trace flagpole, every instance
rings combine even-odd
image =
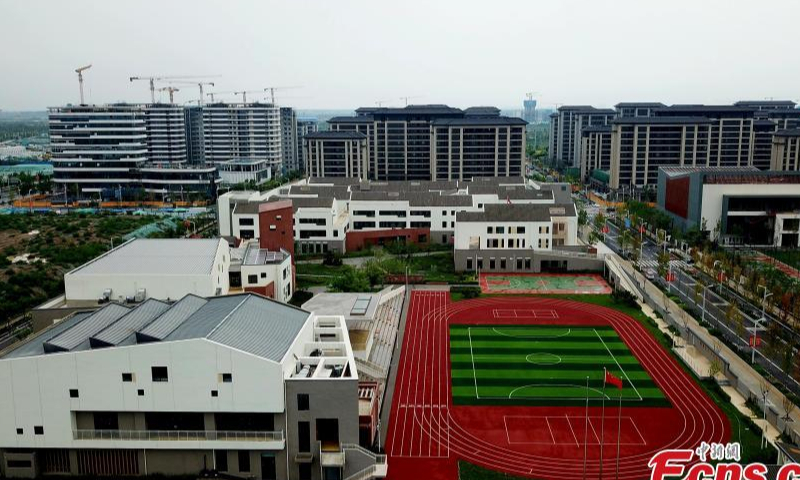
[[[620,450],[621,428],[621,415],[622,395],[622,391],[623,390],[619,389],[619,399],[618,420],[618,424],[617,447],[616,472],[616,479],[619,480],[619,472]]]
[[[603,457],[604,435],[604,424],[605,406],[605,402],[606,394],[605,396],[606,380],[606,368],[604,367],[603,385],[602,392],[602,402],[601,425],[600,448],[600,463],[599,480],[602,480],[603,466]]]
[[[586,378],[586,396],[585,419],[584,458],[583,469],[583,479],[586,480],[587,470],[588,441],[588,416],[589,394],[589,375]]]

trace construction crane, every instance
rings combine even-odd
[[[163,87],[158,89],[159,92],[168,91],[169,93],[170,104],[174,104],[174,92],[176,92],[180,91],[180,89],[170,86],[166,86],[168,87]]]
[[[270,94],[271,103],[274,105],[275,103],[275,91],[278,90],[284,90],[288,89],[303,88],[299,86],[284,86],[282,87],[270,87],[264,88],[264,92],[269,92]]]
[[[199,81],[201,82],[181,81],[176,81],[174,82],[170,82],[171,84],[192,85],[198,85],[199,89],[200,96],[199,97],[198,105],[202,106],[203,102],[204,94],[204,85],[208,85],[214,88],[215,84],[214,82],[205,82]],[[212,98],[213,103],[213,94],[211,94]]]
[[[540,93],[535,91],[534,91],[532,92],[528,92],[525,94],[527,100],[533,100],[534,95],[538,95]]]
[[[375,105],[379,107],[379,108],[383,106],[383,104],[388,102],[388,100],[380,100],[375,102]]]
[[[420,98],[419,96],[403,96],[405,97],[400,97],[400,100],[403,100],[405,104],[405,106],[408,106],[408,101],[409,99]]]
[[[80,104],[83,105],[84,103],[83,77],[83,71],[90,69],[93,66],[90,64],[85,66],[75,69],[75,71],[78,75],[79,84],[80,92]]]
[[[213,103],[213,95],[233,94],[234,95],[242,95],[242,103],[247,103],[247,94],[255,94],[262,93],[264,90],[251,90],[249,91],[236,91],[218,92],[214,92],[211,95],[212,101]]]
[[[151,96],[151,102],[155,103],[155,81],[176,80],[180,80],[203,79],[217,76],[212,76],[206,75],[204,76],[133,76],[129,78],[130,82],[148,80],[149,84]]]

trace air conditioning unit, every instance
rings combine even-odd
[[[146,289],[142,288],[138,289],[137,290],[134,299],[134,301],[138,303],[143,302],[146,298]]]
[[[108,288],[104,290],[101,299],[101,303],[105,303],[109,302],[112,294],[112,289]]]

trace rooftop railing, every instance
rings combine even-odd
[[[111,440],[134,441],[250,441],[275,442],[284,440],[284,431],[214,431],[192,430],[113,430],[91,429],[78,429],[73,431],[73,439],[78,440]]]

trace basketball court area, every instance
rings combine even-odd
[[[540,274],[524,273],[481,273],[480,278],[480,285],[483,293],[506,294],[610,294],[612,290],[599,274],[554,274],[544,273]]]
[[[619,437],[619,480],[637,480],[650,477],[647,462],[654,453],[665,448],[693,448],[701,442],[726,442],[731,434],[727,418],[639,322],[617,311],[579,302],[543,297],[482,298],[452,303],[447,291],[412,291],[385,444],[389,460],[389,479],[423,478],[437,480],[456,480],[459,459],[497,471],[540,480],[583,478],[583,454],[587,452],[587,479],[598,480],[602,466],[616,463],[616,442]],[[617,387],[602,387],[604,365],[623,380],[622,405]],[[586,376],[589,380],[589,408],[586,416]]]

